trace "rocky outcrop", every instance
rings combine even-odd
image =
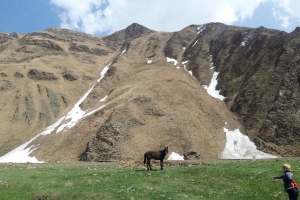
[[[9,43],[8,40],[9,42],[9,35],[5,33],[0,32],[0,52],[6,49]]]
[[[96,79],[90,76],[83,76],[82,80],[83,79],[85,81],[94,81]]]
[[[19,37],[17,33],[15,32],[12,33],[8,36],[11,38],[18,38]]]
[[[85,52],[91,54],[92,54],[91,50],[89,49],[87,45],[77,45],[77,43],[70,43],[70,45],[69,50],[77,52]]]
[[[75,41],[80,42],[91,41],[95,43],[97,43],[101,42],[101,39],[98,37],[93,36],[89,34],[84,33],[71,30],[67,29],[49,28],[45,30],[45,31],[50,33],[56,35],[57,38],[58,36],[62,39],[66,40],[67,41]]]
[[[197,35],[197,34],[196,30],[198,26],[194,25],[192,25],[180,31],[173,33],[172,37],[168,40],[165,46],[164,51],[166,57],[177,59],[180,59],[181,56],[184,51],[190,44],[195,38]]]
[[[55,92],[48,88],[46,88],[47,96],[49,100],[50,108],[52,111],[54,116],[57,117],[60,111],[60,106],[61,108],[60,101],[60,100],[58,96]]]
[[[39,112],[39,122],[42,124],[50,125],[51,119],[52,121],[51,113],[49,107],[47,103],[43,98],[41,101],[41,108]]]
[[[26,110],[22,113],[21,118],[21,120],[25,122],[26,123],[28,123],[28,125],[31,125],[33,119],[34,119],[36,112],[35,108],[34,103],[33,97],[31,93],[29,93],[25,98],[25,102]]]
[[[101,56],[107,56],[109,53],[110,52],[104,49],[94,48],[91,49],[91,50],[94,55]]]
[[[99,56],[106,56],[110,53],[107,50],[95,48],[90,49],[87,45],[82,45],[75,43],[70,43],[69,51],[70,49],[70,51],[79,52],[84,52],[89,54],[93,54]]]
[[[28,76],[30,79],[41,80],[57,80],[58,78],[52,73],[40,71],[40,70],[33,69],[28,72]]]
[[[119,160],[124,157],[120,151],[118,147],[120,141],[128,139],[129,135],[128,134],[130,129],[134,127],[144,125],[141,122],[132,116],[130,116],[130,111],[126,108],[119,110],[111,115],[108,120],[104,123],[98,131],[96,135],[92,140],[88,142],[85,152],[79,156],[80,161],[104,161]]]
[[[15,86],[11,81],[7,80],[0,80],[0,91],[6,91],[14,89]]]
[[[74,76],[71,72],[64,72],[63,74],[63,78],[69,81],[73,81],[78,80],[78,78],[75,74]]]
[[[5,43],[8,41],[9,37],[9,35],[5,33],[0,32],[0,44]]]
[[[66,39],[54,36],[48,33],[44,32],[32,32],[34,33],[30,33],[25,36],[25,38],[27,37],[32,38],[30,37],[36,36],[49,39],[57,41],[65,42],[69,42],[71,41],[70,39]]]
[[[24,77],[24,75],[22,73],[18,72],[17,71],[14,75],[14,77],[19,78],[20,79]]]
[[[161,110],[153,108],[148,108],[144,110],[144,115],[157,116],[165,116],[164,112]]]
[[[23,38],[25,39],[20,40],[20,44],[23,45],[33,45],[45,48],[50,50],[57,51],[63,51],[63,50],[59,45],[54,42],[50,40],[43,40],[31,39],[27,39]]]
[[[6,74],[2,72],[0,74],[1,77],[7,77],[7,74]]]

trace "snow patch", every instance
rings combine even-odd
[[[180,155],[174,152],[172,152],[169,156],[167,160],[184,160],[184,156],[180,156]]]
[[[121,57],[126,51],[126,49],[122,51],[120,55]]]
[[[243,47],[250,41],[248,40],[251,40],[253,38],[254,34],[252,34],[248,36],[244,38],[245,39],[241,42],[240,46]],[[248,32],[244,32],[243,35],[246,35],[247,33]]]
[[[174,62],[174,65],[177,65],[178,63],[178,61],[172,58],[170,58],[166,57],[168,63],[169,62]]]
[[[97,81],[98,82],[99,82],[103,79],[109,68],[112,63],[112,62],[108,64],[101,72],[100,77]]]
[[[219,91],[215,89],[217,84],[217,77],[219,73],[218,72],[214,72],[213,76],[209,85],[210,86],[204,86],[206,85],[202,86],[207,90],[208,94],[215,98],[217,98],[223,101],[223,100],[225,97],[219,94]]]
[[[221,154],[221,159],[264,159],[275,158],[277,157],[260,151],[256,148],[255,144],[249,140],[248,136],[242,134],[239,129],[235,129],[234,131],[230,131],[226,128],[224,126],[223,130],[226,134],[226,144],[224,149],[222,153]]]
[[[203,32],[206,28],[206,24],[202,24],[204,25],[200,25],[197,29],[197,34],[199,34]]]
[[[15,163],[24,163],[28,162],[33,163],[43,163],[43,161],[38,161],[35,157],[31,157],[29,156],[31,152],[32,152],[36,149],[32,147],[34,146],[27,147],[32,141],[36,139],[39,135],[37,135],[37,136],[13,150],[1,157],[0,158],[0,163],[6,163],[10,162]]]
[[[98,108],[84,115],[83,118],[88,116],[94,113],[99,110],[100,110],[104,107],[106,106],[104,105],[103,105]]]
[[[192,46],[193,47],[198,43],[198,39]]]
[[[107,95],[98,102],[104,102],[107,98],[108,96]]]
[[[88,95],[94,87],[94,86],[87,91],[84,95],[74,106],[70,112],[69,111],[65,117],[66,120],[69,119],[71,120],[67,123],[62,125],[57,129],[56,133],[57,133],[63,130],[65,131],[70,129],[76,125],[79,120],[83,118],[86,112],[87,111],[83,111],[80,107],[80,105]]]

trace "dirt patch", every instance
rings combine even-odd
[[[204,165],[209,166],[215,163],[202,162],[178,161],[165,161],[163,162],[164,166],[179,166],[188,167],[199,166]],[[119,162],[118,168],[142,168],[146,169],[146,165],[144,165],[143,161],[123,161]],[[160,161],[156,160],[151,160],[151,166],[154,167],[152,166],[159,168],[160,166]]]

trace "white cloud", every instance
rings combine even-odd
[[[300,14],[299,10],[300,6],[300,1],[298,0],[272,0],[272,1],[277,8],[278,6],[278,9],[281,9],[289,15],[290,17],[295,18],[300,18]]]
[[[290,24],[290,19],[289,15],[284,14],[282,11],[278,10],[277,11],[274,7],[273,10],[273,16],[275,17],[276,21],[281,21],[281,27],[287,28]]]
[[[88,33],[94,34],[98,32],[103,32],[108,31],[110,26],[105,19],[107,14],[109,17],[109,13],[110,12],[106,11],[106,7],[107,1],[105,0],[83,0],[85,1],[79,0],[50,0],[50,3],[58,7],[59,17],[61,21],[61,27],[71,29],[82,31]]]
[[[298,0],[272,0],[273,4],[274,4],[273,11],[273,16],[274,16],[276,20],[281,22],[281,26],[285,28],[289,27],[291,25],[291,21],[295,19],[299,21],[300,19],[300,14],[299,10],[300,6],[300,1]]]
[[[175,0],[150,0],[152,1],[131,0],[50,0],[51,4],[58,7],[59,16],[61,20],[61,27],[77,30],[92,34],[96,34],[111,33],[125,28],[135,22],[143,25],[151,29],[159,31],[177,31],[191,24],[201,24],[209,22],[220,22],[231,25],[238,22],[242,22],[246,19],[251,19],[256,8],[261,4],[267,2],[273,2],[276,19],[281,21],[283,26],[288,26],[290,18],[296,18],[300,19],[300,12],[297,12],[297,8],[300,8],[300,0],[253,0],[249,1],[239,0],[212,0],[208,1],[204,0]]]
[[[111,17],[110,21],[113,25],[113,31],[119,30],[129,25],[133,22],[136,22],[155,30],[164,31],[177,31],[191,24],[200,24],[210,22],[222,22],[228,24],[232,24],[239,20],[243,20],[248,17],[251,17],[255,9],[263,0],[256,0],[246,3],[242,0],[222,0],[224,1],[214,0],[207,1],[201,0],[189,0],[189,3],[185,0],[179,0],[175,1],[169,0],[152,0],[150,4],[149,1],[131,0],[123,0],[123,4],[121,6],[114,1],[110,1],[109,8],[115,12]]]

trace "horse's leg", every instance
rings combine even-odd
[[[161,170],[163,170],[163,159],[160,160]]]
[[[146,163],[146,157],[147,151],[144,155],[144,166]]]
[[[148,171],[149,171],[149,167],[148,164],[149,158],[147,156],[146,161],[146,166]]]
[[[146,166],[148,171],[149,171],[149,167],[148,164],[149,158],[147,156],[146,161]]]
[[[150,170],[148,169],[152,170],[150,162],[151,162],[151,159],[148,159],[147,164],[149,168],[147,169]]]
[[[145,163],[148,171],[148,164],[147,160],[148,160],[145,156]]]

